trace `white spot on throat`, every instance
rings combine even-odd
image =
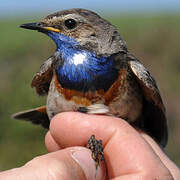
[[[87,60],[86,55],[87,54],[81,53],[77,54],[76,53],[73,57],[73,61],[74,65],[76,65],[83,64],[85,60],[86,61]]]

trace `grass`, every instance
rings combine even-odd
[[[24,30],[19,28],[19,25],[25,23],[32,22],[35,20],[27,18],[29,19],[4,20],[0,20],[0,32],[1,36],[0,47],[0,75],[1,79],[0,94],[0,115],[1,119],[0,134],[0,151],[1,157],[0,166],[0,170],[4,170],[22,165],[29,160],[36,156],[47,152],[44,145],[44,137],[46,130],[26,122],[13,120],[10,117],[12,113],[22,110],[39,106],[45,103],[45,99],[37,96],[34,89],[31,89],[30,85],[33,75],[38,69],[42,62],[50,56],[55,51],[55,46],[51,40],[42,34],[35,32]],[[158,82],[167,111],[167,115],[169,122],[169,143],[167,147],[168,154],[180,167],[180,132],[178,127],[180,127],[180,111],[179,113],[180,106],[179,102],[180,98],[179,94],[180,90],[180,60],[180,51],[178,51],[180,39],[180,15],[152,15],[126,15],[106,16],[112,23],[118,27],[123,38],[128,44],[129,50],[134,54],[141,59],[141,60],[155,77]]]

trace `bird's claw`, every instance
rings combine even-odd
[[[95,162],[95,163],[96,171],[99,165],[99,160],[102,161],[104,160],[104,155],[102,143],[102,140],[96,140],[95,135],[92,135],[88,141],[88,143],[86,147],[91,150],[92,154],[92,157]]]

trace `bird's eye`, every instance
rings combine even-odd
[[[77,23],[74,19],[67,19],[67,21],[66,19],[64,23],[65,25],[68,29],[74,29],[76,27]]]

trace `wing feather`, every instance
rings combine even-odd
[[[35,75],[32,81],[31,86],[36,88],[36,90],[37,94],[42,95],[40,96],[47,95],[48,93],[48,92],[51,80],[52,80],[53,72],[53,66],[54,58],[53,56],[51,57],[42,64],[39,70]]]
[[[17,113],[12,115],[12,118],[16,119],[29,121],[33,123],[34,124],[39,124],[43,126],[44,128],[48,129],[49,127],[49,122],[50,124],[49,120],[46,110],[46,106],[41,106],[43,107],[40,107],[33,109],[28,110],[20,112]]]
[[[154,79],[149,72],[140,61],[136,59],[133,55],[128,55],[127,58],[129,67],[136,77],[137,81],[139,84],[142,90],[144,97],[143,113],[144,119],[144,127],[146,131],[150,133],[150,135],[154,137],[163,147],[167,144],[168,134],[167,125],[167,121],[165,113],[165,108],[158,88]]]

